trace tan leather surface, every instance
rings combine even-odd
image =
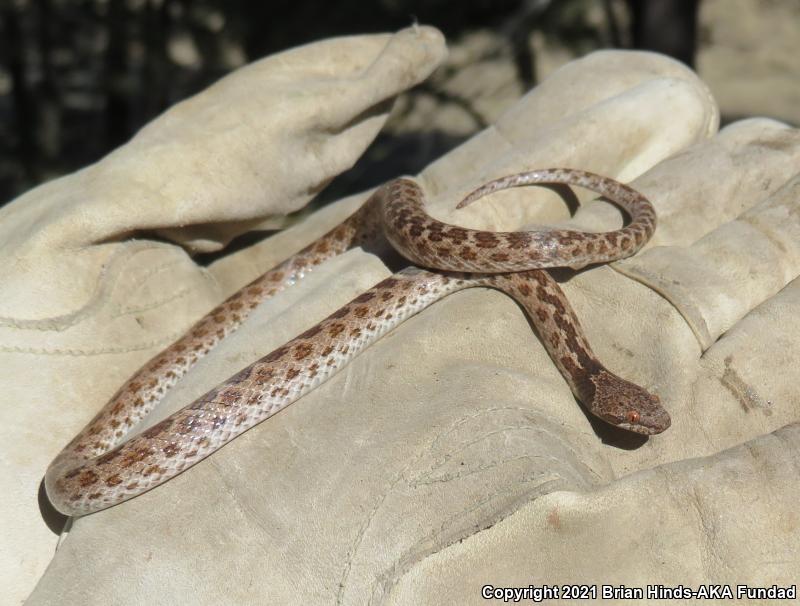
[[[286,213],[302,208],[321,187],[356,161],[383,126],[396,94],[425,79],[447,53],[439,31],[422,27],[415,31],[328,40],[293,49],[251,64],[173,108],[141,130],[133,140],[94,165],[30,191],[0,211],[0,383],[3,389],[0,430],[3,434],[0,512],[10,525],[0,536],[0,586],[8,603],[18,603],[27,596],[52,557],[57,539],[42,522],[36,494],[47,462],[133,370],[166,345],[223,297],[227,283],[193,261],[188,252],[216,250],[251,227],[279,224]],[[181,242],[185,249],[163,241]]]
[[[482,603],[480,587],[553,583],[788,583],[797,568],[797,425],[799,409],[792,361],[800,349],[797,181],[800,135],[782,124],[760,118],[734,124],[717,134],[717,107],[696,75],[665,57],[646,53],[600,52],[569,64],[527,95],[490,127],[433,164],[418,177],[429,196],[432,215],[469,226],[503,230],[548,223],[600,230],[623,224],[616,208],[579,192],[583,205],[572,220],[561,197],[541,188],[507,191],[455,212],[459,197],[486,179],[526,168],[573,165],[631,182],[649,196],[659,212],[659,228],[646,250],[630,260],[568,276],[563,285],[599,357],[615,372],[660,394],[674,421],[668,432],[643,442],[602,426],[585,416],[518,307],[502,294],[476,289],[453,295],[400,326],[321,387],[178,478],[121,506],[76,521],[28,603],[319,604]],[[3,327],[3,381],[21,403],[12,418],[13,480],[5,483],[16,502],[5,515],[22,529],[3,552],[40,559],[27,578],[30,585],[52,543],[40,528],[34,494],[48,461],[134,369],[212,305],[345,217],[365,196],[343,200],[280,234],[201,269],[179,247],[140,239],[98,244],[57,212],[63,199],[97,233],[155,226],[196,250],[223,244],[232,224],[263,221],[304,204],[302,184],[322,183],[343,166],[311,163],[287,175],[245,156],[232,135],[217,150],[226,168],[225,193],[196,198],[176,184],[161,197],[175,208],[140,203],[141,193],[159,187],[159,177],[133,167],[151,161],[132,146],[105,159],[99,173],[121,175],[109,200],[79,173],[28,194],[0,216],[0,228],[14,227],[14,295],[3,314],[23,322]],[[177,408],[307,328],[391,272],[379,258],[355,249],[317,269],[296,286],[258,308],[246,324],[208,357],[167,397],[161,415]],[[206,126],[225,130],[245,114],[253,145],[301,146],[297,129],[283,132],[233,90],[258,89],[274,57],[241,71],[186,105],[173,125],[167,117],[145,128],[146,141],[175,141],[209,107],[226,107],[227,119]],[[364,65],[382,91],[352,92],[352,113],[425,77],[444,50],[434,30],[389,37],[364,38]],[[36,271],[65,273],[44,303]],[[181,182],[210,178],[190,161],[171,168]],[[346,149],[357,157],[368,137],[354,135]],[[71,262],[39,260],[55,249]],[[303,85],[320,90],[306,74]],[[275,198],[258,197],[273,186]]]

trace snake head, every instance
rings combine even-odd
[[[589,407],[590,412],[604,421],[621,429],[645,435],[659,434],[671,426],[670,416],[661,404],[659,397],[650,393],[641,387],[623,379],[607,371],[603,370],[592,377],[591,381],[594,387],[594,394]]]

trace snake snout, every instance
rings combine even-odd
[[[647,393],[648,399],[646,407],[639,405],[638,408],[631,408],[626,415],[625,423],[619,425],[631,431],[647,435],[653,435],[661,433],[671,426],[671,419],[668,413],[661,405],[658,396]]]
[[[593,378],[595,393],[590,410],[594,414],[610,424],[625,430],[645,435],[655,435],[663,432],[672,424],[669,414],[663,407],[658,396],[651,394],[641,387],[625,380],[607,371],[603,371],[602,375]]]

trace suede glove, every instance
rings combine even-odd
[[[472,290],[453,295],[398,327],[321,387],[172,481],[118,507],[76,520],[28,603],[391,603],[482,603],[481,588],[568,583],[609,584],[788,583],[797,567],[796,488],[797,399],[793,394],[792,354],[800,349],[792,283],[799,269],[796,181],[800,136],[786,126],[762,118],[733,124],[717,134],[717,106],[698,77],[676,62],[648,53],[598,52],[565,66],[522,99],[488,128],[417,175],[433,216],[468,227],[511,230],[546,224],[591,230],[615,229],[625,220],[617,207],[579,191],[580,208],[571,219],[563,195],[538,187],[502,192],[456,212],[462,195],[491,178],[531,168],[569,165],[629,182],[653,200],[660,225],[643,253],[617,264],[558,274],[598,356],[613,371],[659,394],[674,423],[666,433],[644,441],[596,423],[582,411],[517,305],[497,291]],[[290,154],[317,148],[293,140],[268,112],[247,111],[254,89],[292,96],[251,65],[170,112],[142,132],[162,145],[187,146],[192,162],[143,170],[123,169],[155,158],[135,140],[94,167],[26,195],[0,219],[35,213],[40,229],[62,220],[75,238],[114,222],[127,227],[58,251],[76,256],[68,266],[87,298],[42,301],[39,324],[8,329],[18,373],[3,383],[23,382],[43,395],[16,432],[38,437],[37,464],[24,464],[33,491],[49,460],[142,362],[175,338],[212,305],[334,226],[362,203],[366,194],[339,201],[280,234],[200,268],[186,252],[216,248],[241,231],[299,206],[343,165],[339,157],[326,174],[316,163],[290,171],[264,172],[294,156],[238,154],[240,136],[197,150],[196,127],[209,128],[201,143],[239,126],[255,151],[284,141]],[[293,287],[266,302],[170,392],[150,425],[317,322],[391,272],[380,258],[355,248],[323,265]],[[355,48],[361,73],[391,73],[383,99],[415,81],[410,75],[399,85],[397,72],[425,75],[442,53],[440,38],[424,27]],[[29,232],[11,259],[44,257],[42,239]],[[19,260],[16,297],[33,300],[35,276],[22,274]],[[316,91],[329,72],[312,70],[297,84]],[[188,184],[186,192],[165,187],[155,176],[162,173]],[[280,193],[270,207],[252,208],[269,189]],[[378,102],[371,86],[351,92],[369,97],[359,111]],[[332,130],[322,125],[310,129],[318,145]],[[141,191],[158,192],[160,204],[143,204]],[[181,245],[156,243],[139,233],[156,233]],[[29,301],[20,319],[32,322],[38,307]],[[219,124],[205,119],[206,106],[219,108]],[[183,129],[168,117],[184,106]],[[72,201],[75,218],[63,219],[64,201]],[[79,262],[88,249],[104,262]],[[117,174],[112,183],[86,173]],[[164,219],[164,204],[174,206],[172,221]],[[297,194],[300,179],[316,184]]]

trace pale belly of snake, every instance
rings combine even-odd
[[[498,189],[536,183],[567,183],[596,191],[621,206],[632,218],[626,227],[612,232],[590,233],[561,230],[541,232],[481,232],[444,224],[429,217],[424,210],[424,196],[415,182],[401,178],[379,189],[356,213],[311,245],[246,286],[198,321],[182,338],[145,364],[51,463],[44,480],[51,504],[67,515],[85,515],[123,502],[167,481],[323,383],[368,346],[408,318],[451,293],[471,287],[491,287],[511,296],[525,309],[551,357],[575,395],[593,415],[617,427],[649,436],[667,430],[671,419],[656,396],[608,371],[595,357],[561,288],[544,267],[579,267],[626,257],[640,249],[655,230],[655,211],[640,193],[611,179],[573,169],[546,169],[505,177],[482,186],[463,201],[460,207]],[[351,248],[371,244],[384,238],[414,265],[399,272],[365,292],[315,326],[254,363],[197,400],[142,433],[128,437],[170,389],[200,359],[240,325],[258,304],[293,284],[312,267]]]

